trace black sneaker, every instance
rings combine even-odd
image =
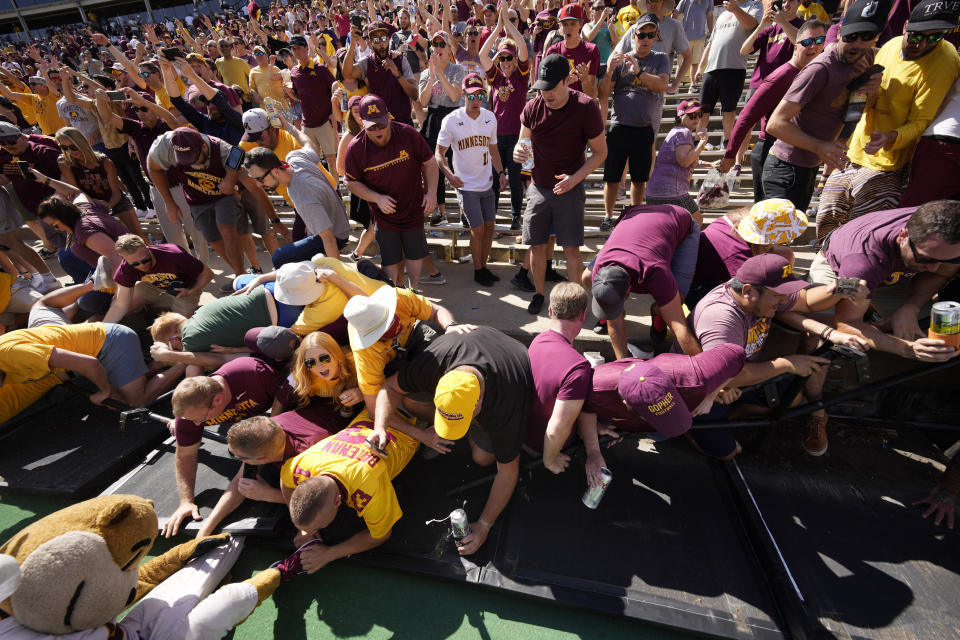
[[[612,218],[608,217],[604,217],[599,226],[600,231],[610,231],[614,227],[613,223]]]
[[[258,275],[263,273],[263,272],[261,268],[250,267],[246,269],[246,273],[249,274],[253,274]]]
[[[567,279],[556,271],[551,267],[546,270],[545,275],[545,281],[550,282],[565,282]]]
[[[469,222],[465,214],[461,213],[460,217],[460,221],[463,227],[463,228],[468,229],[470,228]]]
[[[529,278],[526,274],[518,272],[511,280],[511,284],[516,288],[522,291],[528,292],[532,292],[536,291],[534,285],[530,282]]]
[[[56,249],[51,249],[41,248],[36,252],[40,255],[42,259],[46,260],[51,258],[57,256],[58,252]]]
[[[501,278],[490,271],[487,267],[483,267],[482,269],[489,278],[496,282],[500,281]]]
[[[542,310],[544,302],[544,294],[536,293],[533,297],[527,309],[528,313],[534,315],[538,315]]]
[[[483,286],[489,287],[495,285],[495,280],[491,279],[487,274],[484,269],[478,269],[474,271],[474,281],[479,284]]]
[[[608,326],[605,321],[601,321],[593,328],[593,332],[598,335],[608,335]]]
[[[437,226],[444,223],[445,219],[444,215],[437,211],[430,215],[429,222],[430,226]]]
[[[522,216],[513,216],[511,224],[510,229],[514,231],[522,229]]]

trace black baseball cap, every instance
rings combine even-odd
[[[304,47],[308,47],[307,41],[305,37],[301,35],[295,35],[290,38],[289,43],[291,47],[301,46]]]
[[[547,56],[542,60],[538,69],[537,80],[531,87],[535,90],[551,90],[558,84],[566,79],[570,72],[570,63],[566,58],[559,54],[554,53]]]
[[[593,315],[599,319],[607,320],[619,317],[623,312],[624,304],[628,293],[631,287],[630,276],[624,268],[614,263],[601,268],[593,279],[591,290],[593,299],[591,307]]]
[[[891,0],[854,0],[845,13],[840,28],[840,36],[846,36],[854,33],[873,32],[878,34],[883,30],[887,23],[891,7]]]
[[[960,0],[921,0],[911,11],[906,27],[906,31],[950,30],[957,27],[960,16]]]

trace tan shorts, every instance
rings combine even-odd
[[[695,40],[689,41],[689,46],[691,54],[691,59],[694,64],[698,64],[702,56],[705,45],[705,39]]]
[[[302,130],[312,143],[315,148],[324,156],[335,155],[337,152],[338,140],[332,123],[329,121],[319,127],[304,127]]]
[[[199,306],[200,293],[184,297],[177,297],[168,293],[153,285],[139,280],[134,286],[134,294],[156,309],[172,311],[188,317],[193,315]]]

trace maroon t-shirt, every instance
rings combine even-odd
[[[124,117],[126,118],[122,118],[123,126],[119,131],[128,135],[135,145],[140,162],[145,175],[149,176],[149,171],[147,165],[147,160],[150,148],[153,142],[164,133],[170,130],[169,126],[159,117],[153,127],[148,127],[142,122],[138,120]],[[172,182],[170,186],[176,186]]]
[[[173,295],[178,295],[172,288],[192,288],[195,284],[205,265],[176,244],[156,244],[147,248],[156,260],[148,272],[144,272],[124,262],[116,268],[113,278],[117,284],[126,287],[132,287],[141,280]]]
[[[525,440],[528,446],[538,451],[543,451],[544,435],[557,400],[585,400],[590,389],[592,370],[587,360],[571,344],[562,334],[552,330],[548,330],[538,335],[532,342],[528,350],[534,385]],[[576,430],[573,429],[564,447],[572,440]]]
[[[593,76],[599,76],[601,62],[599,48],[592,43],[582,40],[577,46],[571,49],[567,48],[565,41],[557,43],[549,47],[543,54],[544,57],[554,53],[560,54],[570,62],[570,71],[573,72],[576,66],[585,63],[589,65],[589,74]],[[570,88],[578,91],[582,91],[582,83],[579,79],[570,85]]]
[[[918,207],[909,207],[884,211],[875,211],[856,218],[838,228],[830,234],[823,252],[828,262],[839,277],[853,277],[865,280],[871,292],[883,284],[893,284],[905,275],[913,275],[903,261],[897,237]]]
[[[554,176],[564,174],[571,175],[577,172],[585,162],[585,149],[588,141],[604,133],[604,124],[598,103],[589,96],[571,89],[567,103],[558,109],[549,109],[540,94],[526,103],[521,116],[521,124],[531,130],[534,159],[532,174],[533,183],[543,189],[552,189],[558,181]]]
[[[691,287],[705,287],[712,289],[733,277],[741,265],[753,255],[748,243],[737,233],[725,216],[709,224],[701,233],[699,242],[697,263]]]
[[[81,210],[82,214],[73,229],[70,247],[72,253],[92,267],[96,267],[100,255],[85,245],[86,241],[92,236],[98,233],[103,233],[113,241],[129,232],[123,224],[111,216],[104,205],[99,203],[80,202],[75,205]]]
[[[36,181],[23,178],[14,161],[25,161],[45,175],[52,178],[59,179],[61,174],[58,162],[60,155],[59,146],[51,146],[28,139],[26,150],[15,158],[8,152],[6,148],[0,149],[0,166],[4,175],[10,179],[15,193],[26,210],[35,214],[40,203],[47,198],[55,194],[53,189]]]
[[[497,133],[498,137],[503,136],[518,135],[520,131],[520,117],[525,105],[529,82],[529,61],[523,62],[516,58],[517,68],[509,78],[505,77],[496,64],[487,71],[486,77],[491,89],[491,104],[492,110],[496,117],[498,125]]]
[[[266,413],[271,407],[276,390],[282,379],[281,375],[272,367],[263,360],[253,357],[240,357],[222,366],[211,375],[224,377],[233,396],[221,414],[201,425],[186,419],[175,418],[175,435],[178,446],[191,446],[200,442],[204,427],[236,422],[249,417]]]
[[[781,26],[777,24],[770,24],[759,32],[753,46],[753,52],[761,51],[750,79],[749,85],[751,89],[756,88],[766,77],[789,61],[794,50],[794,46],[784,32]],[[804,20],[800,18],[795,18],[789,23],[794,27],[798,28],[803,24]]]
[[[592,272],[594,277],[601,268],[613,264],[624,267],[631,276],[632,292],[637,293],[650,293],[657,305],[664,306],[678,294],[678,287],[671,269],[671,263],[676,249],[690,233],[692,228],[692,218],[686,209],[672,205],[637,205],[627,209],[597,256]]]
[[[411,103],[410,98],[406,93],[393,73],[384,66],[384,61],[379,60],[376,55],[366,57],[361,61],[365,74],[370,93],[374,93],[382,98],[386,104],[389,112],[394,118],[403,122],[411,121]],[[415,80],[402,54],[398,53],[391,53],[390,57],[393,61],[399,73],[416,86]]]
[[[314,398],[311,402],[303,407],[293,410],[284,412],[271,418],[282,427],[285,437],[285,447],[282,459],[286,460],[304,451],[317,442],[343,429],[348,425],[350,418],[343,418],[327,398]],[[279,468],[283,463],[276,463]]]
[[[790,64],[784,64],[782,67],[772,72],[756,85],[756,89],[738,116],[730,137],[730,141],[724,154],[724,158],[734,160],[739,146],[747,135],[752,131],[756,122],[760,121],[760,128],[759,139],[766,139],[765,127],[769,116],[780,102],[800,70]]]
[[[303,123],[305,127],[320,127],[330,119],[332,113],[331,94],[331,86],[336,80],[326,67],[311,60],[306,68],[298,63],[291,71],[291,80],[300,100],[303,113]]]
[[[421,168],[433,155],[424,138],[412,126],[392,121],[390,141],[382,148],[369,139],[362,130],[347,147],[345,166],[347,179],[360,182],[378,193],[391,196],[396,202],[396,211],[392,214],[383,214],[375,203],[369,203],[370,210],[379,228],[387,230],[406,230],[421,229],[423,225],[423,213],[422,200],[425,193]]]

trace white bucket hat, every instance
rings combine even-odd
[[[767,246],[772,245],[787,245],[800,236],[808,226],[808,220],[803,212],[795,208],[792,202],[786,199],[775,198],[763,200],[754,204],[751,209],[750,213],[742,218],[737,228],[738,234],[748,243]]]
[[[397,299],[395,287],[385,286],[378,289],[369,296],[355,296],[350,299],[345,306],[343,315],[348,322],[348,333],[351,349],[356,350],[366,348],[376,343],[392,324],[396,309]]]
[[[277,271],[274,293],[276,300],[284,304],[299,306],[304,306],[312,303],[322,296],[326,288],[326,283],[317,282],[314,267],[311,262],[295,262],[282,265]]]

